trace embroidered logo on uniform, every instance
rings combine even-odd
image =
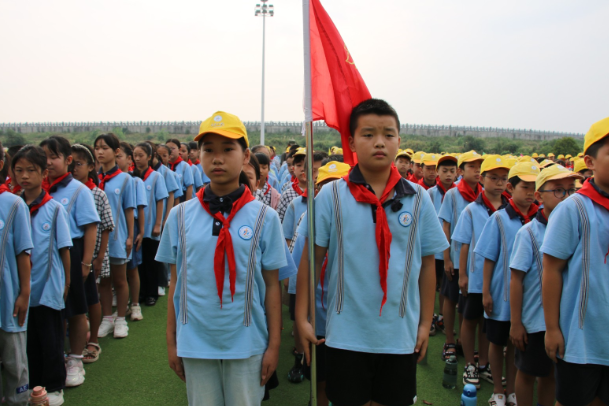
[[[250,240],[253,236],[254,235],[253,230],[251,227],[247,226],[243,226],[239,228],[238,233],[240,237],[244,240]]]
[[[66,205],[68,205],[69,201],[69,199],[64,197],[64,198],[60,200],[61,204],[65,206]]]
[[[151,188],[151,185],[147,185],[146,187],[148,191],[149,190],[150,192]]]
[[[16,389],[16,393],[19,394],[26,392],[29,388],[29,384],[28,384],[21,386]]]
[[[337,167],[336,164],[331,164],[328,168],[328,172],[335,172],[337,171]]]
[[[403,212],[399,214],[398,220],[401,226],[408,227],[411,225],[412,221],[412,214],[406,211]]]
[[[1,231],[4,227],[5,223],[1,220],[0,221],[0,229]]]
[[[217,115],[214,117],[214,121],[218,122],[222,121],[222,117],[221,115]]]
[[[42,223],[42,229],[45,231],[49,231],[51,227],[52,226],[48,223],[44,223],[43,225]]]
[[[120,189],[118,188],[117,187],[114,191],[115,194],[118,195],[120,194]]]

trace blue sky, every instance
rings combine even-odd
[[[584,132],[596,121],[609,115],[609,30],[605,29],[609,14],[609,3],[605,0],[568,1],[396,0],[321,0],[337,26],[373,96],[387,99],[397,110],[403,123],[489,126]],[[0,1],[0,55],[0,122],[48,121],[171,120],[201,120],[218,110],[230,111],[245,120],[260,120],[260,108],[262,19],[254,17],[255,1],[126,0],[80,1]],[[303,68],[302,47],[302,9],[300,0],[275,0],[276,16],[267,20],[266,120],[302,121]]]

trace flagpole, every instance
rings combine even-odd
[[[314,198],[313,159],[313,118],[312,109],[311,74],[310,31],[309,0],[303,0],[303,37],[304,59],[304,101],[306,145],[307,151],[306,157],[307,163],[307,210],[308,230],[309,288],[310,322],[315,333],[316,278],[315,271],[315,258],[314,241],[315,231]],[[310,401],[311,406],[317,406],[317,376],[316,345],[311,345],[310,378]]]

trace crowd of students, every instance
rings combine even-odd
[[[327,153],[291,145],[281,157],[264,145],[250,146],[245,127],[236,115],[218,111],[201,123],[199,134],[188,144],[172,138],[161,146],[149,141],[130,145],[110,133],[97,136],[93,146],[71,143],[57,135],[33,145],[0,150],[0,356],[7,405],[24,405],[33,386],[46,386],[51,406],[63,404],[63,389],[85,383],[85,364],[96,362],[102,353],[98,338],[112,334],[116,339],[129,336],[128,323],[144,319],[141,303],[153,307],[160,296],[168,294],[167,341],[169,365],[185,383],[190,405],[258,405],[277,384],[282,297],[289,306],[294,338],[294,364],[287,377],[296,384],[310,377],[310,345],[317,345],[317,397],[319,405],[410,405],[416,401],[416,367],[427,351],[429,336],[444,332],[443,361],[460,355],[466,361],[462,382],[480,387],[482,379],[494,384],[490,406],[532,405],[536,381],[538,405],[609,405],[609,351],[601,338],[609,307],[609,229],[609,117],[594,124],[586,136],[584,150],[578,157],[485,155],[472,151],[459,154],[400,151],[399,118],[393,107],[381,100],[371,98],[352,109],[349,146],[359,160],[353,167],[342,162],[342,149],[334,147]],[[312,154],[315,195],[315,329],[310,322],[306,154]],[[434,315],[437,295],[440,312]]]

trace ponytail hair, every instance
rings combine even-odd
[[[239,175],[239,182],[240,184],[244,184],[250,191],[253,194],[255,192],[251,187],[250,180],[245,172],[242,170]]]
[[[89,172],[88,176],[94,183],[97,187],[99,184],[99,182],[96,170],[95,169],[95,161],[92,147],[88,145],[84,144],[80,144],[76,143],[71,146],[73,156],[76,155],[82,158],[86,161],[88,165],[93,165],[93,169]],[[75,163],[73,161],[69,169],[70,172],[73,172],[74,167]]]
[[[127,156],[131,158],[132,162],[133,160],[133,149],[132,145],[126,142],[120,142],[119,147]]]

